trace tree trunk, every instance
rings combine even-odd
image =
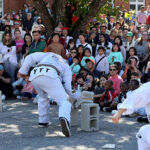
[[[42,0],[33,0],[34,5],[38,12],[40,17],[41,17],[42,20],[46,28],[46,31],[48,35],[51,35],[52,31],[53,33],[54,27],[54,22],[51,17],[49,13],[47,8],[46,7],[45,2]]]
[[[55,26],[57,25],[58,21],[63,21],[65,18],[65,12],[66,8],[65,10],[66,4],[66,0],[55,0],[52,6],[52,12],[54,16]]]
[[[89,10],[90,10],[84,17],[80,17],[78,21],[77,21],[72,29],[72,33],[75,38],[77,38],[79,33],[82,31],[85,31],[85,27],[88,23],[90,19],[95,17],[97,13],[98,11],[99,13],[100,8],[104,6],[106,4],[107,0],[93,0],[93,1],[89,6]]]

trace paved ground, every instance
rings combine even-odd
[[[72,136],[69,138],[67,138],[62,135],[60,126],[57,117],[58,107],[53,105],[50,109],[50,113],[52,125],[48,128],[42,129],[44,128],[38,128],[37,124],[38,120],[37,109],[37,105],[32,104],[30,101],[25,101],[21,102],[16,100],[7,101],[7,111],[0,113],[0,150],[102,150],[101,147],[106,144],[116,144],[115,150],[137,150],[137,147],[135,135],[139,128],[143,125],[136,122],[135,118],[122,118],[119,125],[112,124],[111,119],[111,114],[107,113],[100,113],[100,130],[97,132],[85,132],[81,130],[79,126],[75,127],[71,127]]]

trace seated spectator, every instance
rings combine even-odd
[[[68,59],[71,55],[71,53],[72,49],[73,49],[77,48],[75,46],[75,41],[72,39],[70,39],[67,46],[66,52],[66,56]]]
[[[103,111],[108,111],[108,110],[111,106],[112,102],[113,103],[115,96],[116,98],[115,90],[113,88],[113,82],[111,80],[107,80],[105,83],[104,88],[105,88],[105,92],[104,93],[102,97],[101,95],[100,102],[100,109]]]
[[[110,68],[110,78],[109,76],[108,80],[112,80],[113,82],[113,87],[115,91],[115,94],[118,95],[120,94],[120,83],[124,81],[122,79],[118,74],[118,69],[117,65],[111,65]]]
[[[83,88],[84,91],[94,91],[95,83],[94,77],[92,73],[88,73],[86,77],[85,82]]]
[[[84,55],[84,49],[83,45],[79,45],[77,49],[78,53],[78,56],[80,60],[81,61]]]
[[[82,74],[78,74],[76,78],[77,84],[77,90],[81,92],[82,90],[83,92],[83,88],[85,80]]]
[[[95,69],[95,63],[93,59],[86,59],[86,67],[90,73],[92,73],[95,78],[98,78],[102,75],[96,70]]]
[[[22,47],[24,43],[24,39],[21,38],[21,34],[20,30],[16,30],[14,31],[15,37],[16,49],[17,59],[18,63],[22,58]]]
[[[28,33],[26,33],[24,37],[24,43],[22,47],[22,55],[26,56],[27,55],[32,42],[32,36]]]
[[[89,72],[86,68],[81,67],[80,72],[79,70],[79,74],[80,74],[83,76],[84,80]]]
[[[115,62],[120,62],[122,66],[123,62],[123,57],[121,51],[121,50],[118,44],[114,44],[112,50],[113,51],[109,54],[108,59],[109,64],[113,64]]]
[[[57,54],[63,57],[64,58],[66,58],[65,53],[65,51],[63,45],[59,43],[59,34],[58,33],[54,33],[52,36],[52,42],[47,48],[47,52],[52,52]]]
[[[100,71],[98,72],[102,75],[110,73],[109,72],[109,63],[107,57],[105,55],[105,48],[101,46],[98,48],[98,54],[95,58],[95,62],[96,62],[95,66],[95,70]]]
[[[11,97],[13,92],[13,89],[11,85],[11,80],[9,75],[7,74],[9,73],[6,73],[2,64],[0,64],[0,90],[2,91],[2,95],[4,95],[4,97]]]
[[[65,27],[62,28],[62,33],[64,40],[65,38],[65,43],[68,44],[69,40],[74,38],[70,36],[69,37],[68,32],[69,28]]]
[[[16,49],[16,45],[14,41],[13,42],[11,33],[4,33],[3,35],[2,42],[0,42],[0,52],[3,56],[4,68],[7,73],[8,73],[11,78],[11,82],[14,82],[15,80],[15,72],[17,68],[18,63],[17,62]]]
[[[70,66],[73,62],[73,58],[76,57],[77,57],[78,53],[76,49],[72,49],[71,52],[71,54],[69,58],[68,57],[68,62]]]
[[[84,57],[82,58],[81,65],[82,67],[86,68],[86,59],[92,59],[95,63],[95,60],[93,56],[91,54],[91,50],[88,48],[87,47],[84,51]]]
[[[130,58],[127,64],[126,65],[125,70],[122,76],[123,80],[127,79],[127,82],[129,82],[131,78],[131,73],[133,72],[137,72],[139,75],[140,80],[142,76],[142,75],[140,71],[138,70],[137,65],[138,61],[136,57],[130,57]]]
[[[45,41],[42,41],[40,37],[41,36],[40,31],[34,31],[32,32],[33,36],[33,41],[29,49],[28,55],[32,53],[39,52],[43,52],[44,49],[46,45]]]
[[[79,62],[79,58],[78,57],[74,57],[73,59],[73,63],[70,67],[73,75],[74,73],[76,76],[79,72],[81,67],[80,68]]]
[[[27,76],[25,80],[26,80],[26,83],[21,91],[19,95],[21,96],[17,98],[24,99],[32,99],[33,100],[36,96],[37,94],[32,84],[29,80],[29,76]]]

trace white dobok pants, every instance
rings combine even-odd
[[[137,135],[138,141],[138,150],[150,150],[150,125],[146,125],[142,127],[141,127]]]
[[[48,123],[49,121],[49,109],[50,105],[49,102],[48,97],[53,97],[51,98],[55,100],[59,107],[59,117],[65,117],[70,124],[71,103],[67,100],[67,95],[63,86],[59,78],[52,78],[45,76],[39,76],[32,80],[32,83],[35,89],[39,95],[38,104],[39,122],[40,123]]]

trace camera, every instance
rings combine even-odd
[[[128,61],[128,65],[129,63],[131,66],[132,62],[130,58]]]
[[[86,79],[85,82],[86,84],[90,83],[90,79]]]

